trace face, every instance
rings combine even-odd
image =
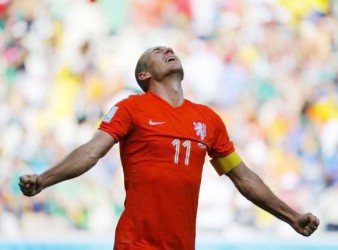
[[[180,59],[175,54],[171,48],[159,46],[160,47],[156,47],[148,49],[142,56],[146,56],[145,57],[147,64],[147,71],[153,79],[157,80],[161,80],[168,76],[172,74],[177,74],[183,79],[184,74]]]

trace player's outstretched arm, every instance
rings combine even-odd
[[[59,163],[53,167],[46,171],[40,175],[32,174],[34,175],[24,175],[20,177],[19,185],[21,190],[24,195],[29,196],[33,196],[39,193],[44,189],[48,187],[63,181],[74,178],[84,173],[93,167],[98,161],[102,157],[111,149],[115,142],[113,138],[108,134],[100,130],[99,130],[90,141],[84,144],[73,151]]]
[[[306,236],[310,236],[317,228],[319,224],[319,219],[315,216],[310,213],[304,214],[300,214],[292,209],[272,193],[272,192],[264,183],[258,175],[251,170],[242,162],[238,166],[234,168],[226,174],[233,182],[242,195],[252,202],[256,205],[280,219],[284,221],[290,225],[296,231],[300,234]]]

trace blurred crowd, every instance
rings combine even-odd
[[[96,130],[103,114],[116,102],[129,95],[141,92],[134,78],[134,69],[138,58],[145,49],[158,45],[171,46],[181,59],[185,71],[184,88],[186,99],[209,105],[221,115],[238,152],[246,163],[255,170],[276,194],[292,207],[301,212],[311,211],[321,219],[321,232],[338,230],[338,12],[338,2],[326,0],[80,0],[0,0],[0,236],[12,236],[63,232],[86,231],[101,234],[112,233],[123,208],[124,197],[123,176],[117,145],[91,170],[81,177],[52,187],[33,198],[23,197],[18,187],[18,177],[23,174],[41,173],[59,161],[74,148],[89,140]],[[241,230],[274,230],[281,234],[289,234],[292,229],[251,204],[240,195],[226,177],[218,177],[207,159],[202,181],[198,221],[198,233],[242,236]]]

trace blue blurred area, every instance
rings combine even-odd
[[[196,250],[286,250],[284,249],[293,250],[337,250],[338,244],[334,244],[326,243],[318,244],[308,243],[302,244],[298,243],[276,242],[271,242],[259,243],[255,242],[239,243],[241,242],[233,243],[218,242],[212,241],[208,242],[200,242],[196,244]],[[86,242],[82,243],[77,241],[73,241],[71,242],[48,242],[44,243],[38,242],[34,242],[0,243],[0,248],[3,250],[98,250],[96,249],[105,250],[109,250],[113,249],[113,242],[102,242],[98,241]]]
[[[84,243],[78,242],[70,243],[64,242],[66,243],[31,243],[23,242],[21,243],[0,243],[0,246],[2,250],[98,250],[96,249],[105,250],[105,249],[109,250],[113,249],[113,244],[111,243],[103,243],[99,242],[89,243]]]
[[[338,28],[338,1],[318,0],[258,0],[254,1],[236,0],[99,0],[95,1],[81,0],[2,0],[0,4],[0,237],[43,236],[58,234],[71,235],[78,232],[113,235],[115,226],[123,208],[124,197],[123,176],[117,146],[88,173],[76,179],[50,188],[33,198],[22,197],[17,184],[21,174],[40,173],[59,161],[70,151],[88,140],[95,133],[102,116],[116,102],[130,94],[141,93],[134,78],[134,68],[141,53],[150,46],[162,45],[171,46],[181,59],[185,70],[184,88],[186,99],[209,105],[220,114],[236,147],[243,160],[258,173],[277,195],[292,207],[301,212],[311,211],[321,219],[320,235],[338,231]],[[219,178],[207,160],[201,187],[197,226],[200,235],[212,234],[240,239],[249,235],[254,231],[273,232],[277,235],[289,236],[296,234],[292,229],[246,201],[226,178]]]

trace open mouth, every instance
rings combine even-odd
[[[171,56],[167,58],[166,57],[165,62],[167,62],[177,61],[177,60],[175,56]]]

